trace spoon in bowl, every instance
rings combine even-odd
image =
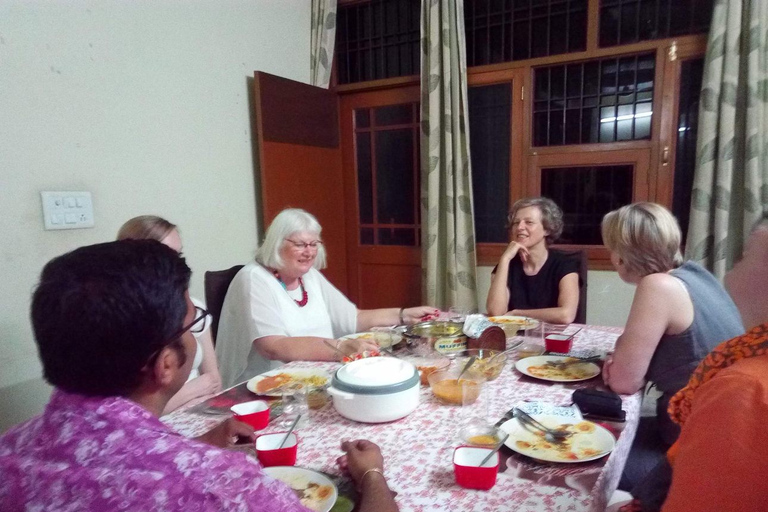
[[[469,359],[458,376],[456,381],[460,381],[465,372],[472,366],[477,358],[476,356],[473,356],[469,358]]]
[[[495,453],[502,447],[509,436],[509,433],[506,433],[502,439],[497,443],[487,455],[480,463],[479,466],[482,467],[493,455]]]

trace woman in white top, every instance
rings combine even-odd
[[[422,318],[438,313],[433,307],[394,308],[359,310],[317,270],[325,267],[325,251],[320,236],[322,228],[314,216],[301,209],[286,209],[277,215],[267,231],[264,242],[256,254],[256,261],[243,266],[230,284],[222,309],[217,336],[216,350],[224,385],[229,386],[275,367],[281,362],[300,360],[330,361],[339,359],[339,351],[348,355],[376,348],[376,344],[370,340],[338,339],[342,336],[367,330],[372,327],[419,322]]]
[[[193,332],[197,343],[197,348],[191,372],[186,383],[170,400],[164,410],[164,415],[184,405],[192,405],[221,390],[221,379],[217,365],[210,330],[211,318],[209,314],[199,332]],[[117,240],[130,239],[154,239],[170,247],[181,254],[182,244],[177,227],[168,221],[160,217],[147,215],[136,217],[126,222],[120,229],[117,236]],[[204,303],[194,298],[190,298],[197,309],[204,311],[205,307]]]

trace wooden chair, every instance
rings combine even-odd
[[[211,332],[213,341],[215,346],[219,321],[223,305],[229,285],[235,276],[244,265],[236,265],[228,269],[216,271],[206,271],[204,277],[204,286],[207,308],[212,316]]]

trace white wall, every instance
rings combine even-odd
[[[0,263],[0,409],[5,417],[16,402],[2,397],[2,390],[40,389],[40,370],[28,320],[29,294],[45,261],[79,246],[113,239],[120,224],[138,214],[159,214],[180,225],[186,257],[194,271],[192,293],[202,298],[202,275],[205,270],[224,268],[251,258],[257,240],[248,80],[257,69],[307,83],[309,77],[310,2],[306,0],[207,0],[55,1],[0,0]],[[87,190],[93,192],[96,226],[93,230],[43,231],[40,190]]]
[[[587,294],[587,323],[594,325],[616,326],[623,327],[626,321],[634,294],[635,287],[624,283],[615,271],[589,271],[587,279],[588,283]],[[490,287],[491,272],[494,267],[488,266],[479,266],[477,270],[477,296],[480,310],[484,312],[487,294]]]

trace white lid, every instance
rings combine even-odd
[[[336,378],[345,384],[363,387],[378,387],[395,385],[407,381],[412,378],[416,370],[414,365],[406,361],[391,357],[372,357],[354,361],[349,363],[337,371]]]

